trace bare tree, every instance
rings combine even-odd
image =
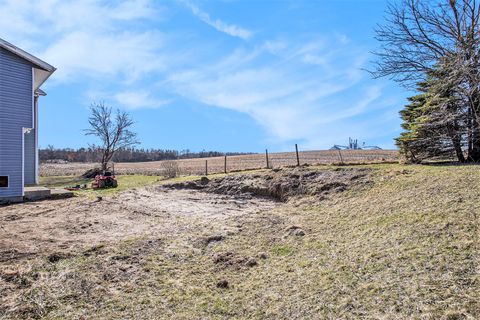
[[[55,150],[54,146],[49,144],[47,147],[47,153],[48,159],[52,160],[55,159]]]
[[[380,43],[380,49],[375,53],[378,59],[375,63],[374,77],[388,77],[399,82],[404,86],[411,87],[419,81],[425,81],[428,75],[438,69],[448,68],[450,72],[442,80],[449,85],[455,86],[457,92],[463,95],[464,104],[469,108],[470,118],[468,122],[470,140],[468,144],[468,160],[473,161],[480,161],[480,48],[480,4],[475,0],[401,0],[397,3],[389,5],[387,13],[387,22],[376,29],[376,38]]]
[[[172,160],[164,160],[166,161],[162,161],[161,164],[163,171],[163,175],[167,178],[174,178],[178,176],[180,172],[179,166],[177,162],[178,161]]]
[[[475,0],[442,0],[438,1],[424,0],[402,0],[398,3],[388,5],[386,23],[376,28],[376,38],[381,44],[380,50],[374,52],[378,57],[373,73],[375,77],[382,77],[387,76],[404,84],[413,84],[419,80],[425,80],[427,73],[433,71],[435,66],[444,59],[452,59],[459,58],[457,62],[464,64],[473,58],[478,59],[479,29],[479,13],[480,9]]]
[[[101,143],[100,147],[102,151],[101,166],[101,170],[107,170],[109,161],[111,160],[116,151],[120,148],[126,148],[138,144],[136,137],[136,133],[130,131],[133,121],[127,112],[117,109],[116,115],[112,118],[112,108],[107,106],[103,103],[96,104],[92,104],[90,108],[91,112],[89,119],[90,128],[85,130],[86,135],[92,135],[96,136],[100,139]]]

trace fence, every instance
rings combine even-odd
[[[291,152],[271,153],[242,155],[236,156],[189,159],[176,160],[181,174],[190,175],[199,175],[228,172],[252,169],[266,168],[268,158],[268,167],[273,168],[285,166],[292,166],[300,164],[322,164],[347,163],[376,163],[398,161],[399,159],[398,151],[394,150],[325,150],[323,151],[309,151]],[[81,175],[87,170],[92,168],[93,163],[67,163],[63,164],[42,164],[40,167],[40,176],[46,176],[75,175]],[[162,165],[162,161],[154,161],[150,162],[126,163],[115,163],[115,170],[117,174],[131,174],[162,175],[164,169]]]
[[[184,160],[180,160],[179,166],[183,173],[190,174],[205,174],[205,167],[207,167],[209,174],[262,168],[273,168],[287,166],[294,166],[300,164],[313,164],[356,163],[377,163],[397,161],[399,160],[398,152],[394,150],[330,150],[326,151],[308,151],[298,152],[298,158],[296,152],[270,153],[250,155],[234,156],[228,157],[225,165],[225,157],[218,157],[199,160],[198,159]]]

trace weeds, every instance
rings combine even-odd
[[[478,229],[480,208],[478,166],[443,167],[386,165],[368,166],[373,183],[357,185],[326,199],[301,198],[302,203],[293,200],[266,212],[203,219],[195,216],[172,216],[164,223],[172,223],[174,234],[150,235],[106,244],[99,249],[84,249],[89,255],[69,256],[53,264],[43,257],[32,260],[33,267],[21,274],[32,282],[29,286],[20,288],[14,283],[1,280],[0,318],[75,318],[218,319],[230,318],[247,319],[476,319],[480,317],[478,272],[479,256]],[[239,268],[223,267],[212,258],[231,251],[228,257],[258,257],[256,266]],[[228,234],[220,241],[212,241],[207,247],[197,248],[198,239],[217,234]],[[290,226],[302,226],[306,231],[302,238],[285,234]],[[219,280],[229,284],[218,287]],[[314,170],[336,170],[322,167]]]

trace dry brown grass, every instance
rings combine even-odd
[[[204,219],[200,216],[167,214],[150,206],[152,195],[139,190],[130,195],[125,204],[132,214],[132,221],[145,221],[158,214],[160,224],[171,224],[176,227],[159,234],[146,234],[87,248],[53,263],[41,255],[19,262],[2,262],[2,270],[9,269],[19,273],[8,278],[4,271],[0,285],[0,295],[6,302],[0,308],[0,318],[25,318],[37,316],[47,319],[98,319],[121,318],[152,319],[476,319],[480,318],[479,251],[480,180],[477,166],[421,166],[378,165],[369,167],[371,183],[363,183],[320,200],[316,197],[295,197],[285,204],[278,204],[273,209],[254,211],[247,214],[221,214]],[[106,197],[110,204],[120,202],[122,193],[111,199]],[[293,232],[298,227],[305,231],[304,237]],[[336,170],[336,168],[318,167],[311,170]],[[101,202],[94,205],[101,211]],[[192,197],[197,204],[202,201]]]
[[[374,150],[370,151],[362,150],[341,151],[343,163],[376,163],[398,161],[399,159],[398,151],[394,150]],[[182,174],[192,175],[205,174],[205,161],[208,160],[208,174],[224,172],[224,157],[213,157],[211,158],[185,159],[176,161]],[[92,168],[92,164],[88,163],[68,163],[64,164],[43,164],[39,167],[41,176],[50,176],[81,175],[87,170]],[[151,162],[125,163],[119,163],[115,164],[116,173],[123,174],[162,175],[164,171],[162,161],[155,161]],[[266,160],[264,154],[253,154],[251,155],[230,156],[227,160],[227,171],[231,172],[250,169],[266,168]],[[323,151],[308,151],[300,152],[300,164],[327,164],[340,163],[341,161],[338,151],[332,150],[327,150]],[[294,152],[285,152],[283,153],[273,153],[269,155],[269,164],[271,168],[294,165],[296,165],[296,156]]]

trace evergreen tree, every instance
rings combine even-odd
[[[424,82],[418,83],[418,90],[420,94],[409,98],[409,103],[400,113],[403,122],[401,127],[405,130],[396,140],[396,144],[409,162],[419,162],[426,159],[445,157],[456,157],[460,162],[465,162],[464,150],[468,142],[467,121],[468,115],[462,99],[456,94],[455,85],[445,80],[445,71],[430,72],[428,79]]]
[[[417,163],[423,159],[422,150],[417,150],[416,146],[417,142],[420,138],[417,128],[419,119],[421,115],[421,108],[425,105],[427,98],[426,92],[418,95],[410,97],[408,99],[410,103],[404,107],[404,109],[400,111],[400,115],[403,122],[401,125],[405,131],[400,134],[400,137],[396,138],[396,144],[399,148],[402,155],[404,155],[409,162]]]

